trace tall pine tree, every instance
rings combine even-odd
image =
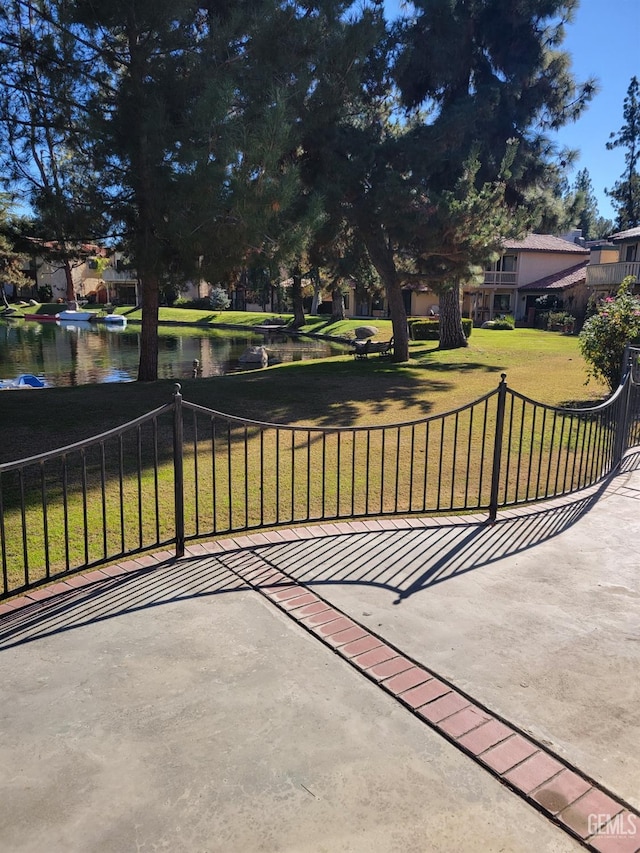
[[[617,213],[616,227],[621,231],[640,225],[640,173],[638,168],[640,160],[640,83],[635,75],[630,82],[624,102],[623,109],[624,123],[618,132],[610,134],[610,140],[607,144],[607,149],[612,150],[619,147],[625,149],[625,170],[619,181],[617,181],[611,190],[606,190]]]

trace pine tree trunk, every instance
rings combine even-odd
[[[66,299],[67,303],[75,302],[75,293],[71,265],[67,257],[65,257],[63,262],[64,264],[64,269],[66,284]]]
[[[465,336],[462,324],[459,293],[461,292],[457,282],[449,288],[439,293],[439,325],[440,349],[454,349],[468,346],[468,342]]]
[[[159,284],[157,276],[150,274],[142,278],[142,324],[140,346],[140,354],[138,374],[138,381],[156,381],[158,373],[158,327],[159,305]]]
[[[305,317],[303,304],[301,275],[299,270],[295,270],[292,276],[292,285],[291,294],[293,305],[294,320],[293,318],[292,328],[297,329],[302,327],[305,323]]]
[[[409,338],[407,317],[402,294],[401,283],[396,269],[392,250],[388,247],[384,233],[381,228],[377,229],[378,233],[373,233],[365,222],[360,228],[360,232],[370,258],[384,285],[388,303],[389,312],[392,322],[394,344],[392,361],[400,363],[409,361]]]
[[[337,322],[345,319],[345,310],[343,294],[339,286],[335,285],[332,289],[332,309],[331,322]]]

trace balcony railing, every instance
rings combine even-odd
[[[484,274],[484,285],[487,286],[514,287],[517,285],[517,272],[485,271]]]
[[[591,264],[587,266],[586,273],[586,281],[588,286],[609,286],[613,287],[620,284],[628,276],[634,276],[636,281],[640,281],[640,262],[625,262],[619,263]]]

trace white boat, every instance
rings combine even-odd
[[[108,314],[103,317],[99,317],[97,322],[102,322],[106,323],[110,325],[116,325],[125,326],[127,322],[126,316],[115,314]]]
[[[56,315],[56,319],[69,322],[90,322],[95,315],[93,312],[86,312],[71,310],[67,310],[60,312]]]

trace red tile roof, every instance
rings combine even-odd
[[[640,226],[638,226],[633,228],[613,234],[610,239],[615,242],[621,241],[629,239],[640,239]]]
[[[531,234],[520,240],[505,240],[503,244],[504,248],[509,250],[543,252],[555,252],[588,254],[589,250],[584,247],[555,236],[538,234]]]
[[[586,280],[586,261],[573,267],[558,272],[522,286],[517,289],[520,291],[527,290],[531,291],[546,290],[562,290],[580,283]]]

